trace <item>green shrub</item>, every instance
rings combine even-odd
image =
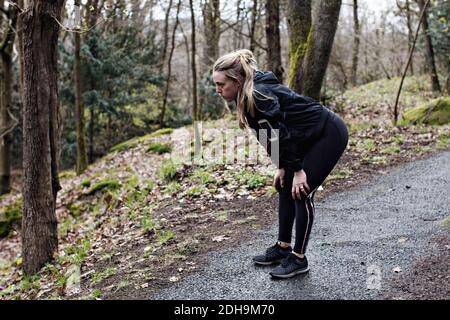
[[[153,143],[147,148],[146,152],[151,152],[159,154],[167,153],[171,152],[171,146],[167,144],[157,143]]]
[[[166,159],[168,160],[164,160],[160,170],[160,175],[163,180],[167,182],[169,182],[175,180],[177,177],[177,168],[171,159]]]
[[[118,180],[109,178],[108,178],[101,180],[93,185],[86,194],[90,195],[98,191],[115,190],[120,189],[121,185],[121,184]]]

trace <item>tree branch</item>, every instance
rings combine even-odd
[[[252,37],[251,36],[242,32],[243,31],[237,30],[235,29],[235,25],[238,23],[231,24],[221,18],[221,22],[228,26],[228,28],[224,30],[221,30],[220,33],[222,33],[229,28],[231,28],[231,29],[239,34],[248,38]],[[265,51],[269,50],[258,42],[259,41],[253,40],[255,41],[254,43],[260,48]]]
[[[427,8],[431,0],[427,0],[425,4],[421,13],[416,31],[414,39],[409,55],[407,62],[405,66],[396,98],[395,104],[394,107],[394,126],[398,125],[397,124],[398,118],[398,104],[402,88],[403,83],[407,72],[407,70],[411,61],[413,52],[415,48],[416,43],[420,29],[421,24]]]
[[[9,128],[3,129],[0,132],[0,139],[1,139],[13,130],[19,123],[19,122],[12,114],[9,109],[7,111],[10,117],[14,122]]]

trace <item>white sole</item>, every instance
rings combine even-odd
[[[305,269],[297,270],[288,274],[281,275],[273,274],[270,273],[271,276],[277,278],[290,278],[296,275],[306,273],[309,271],[309,267],[308,267]]]

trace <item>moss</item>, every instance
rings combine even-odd
[[[86,178],[81,182],[81,186],[84,187],[89,187],[91,183],[91,179],[87,178]]]
[[[135,189],[138,185],[139,184],[139,180],[138,176],[134,175],[131,175],[127,180],[126,185],[127,189],[131,190]]]
[[[435,99],[429,102],[411,109],[405,112],[403,116],[403,124],[418,124],[437,125],[450,124],[450,98],[446,97],[440,97],[442,98]]]
[[[147,148],[146,152],[151,152],[159,154],[167,153],[171,152],[172,149],[170,145],[161,143],[153,143]]]
[[[22,216],[23,204],[22,197],[12,204],[7,206],[0,211],[0,238],[7,237],[11,232],[15,223],[20,223]]]
[[[121,152],[129,149],[143,143],[152,138],[157,137],[163,135],[169,134],[173,132],[173,128],[163,128],[151,133],[140,137],[136,137],[126,141],[118,144],[110,148],[110,152]]]
[[[127,150],[136,144],[136,139],[133,139],[120,143],[116,145],[111,148],[110,147],[110,152],[121,152]]]
[[[70,203],[67,207],[71,216],[75,217],[75,218],[80,216],[81,214],[82,209],[83,211],[83,206],[80,204]]]
[[[157,130],[154,132],[150,134],[153,137],[164,135],[171,134],[173,132],[173,128],[163,128],[158,130]]]
[[[360,112],[364,112],[368,109],[373,110],[379,110],[385,112],[387,103],[393,106],[395,101],[400,82],[400,78],[398,77],[388,79],[383,79],[371,82],[361,86],[356,87],[346,91],[340,98],[343,102],[345,106],[355,105],[356,106],[360,106]],[[420,76],[406,77],[403,86],[400,101],[401,110],[405,111],[410,108],[422,103],[426,103],[429,99],[427,94],[417,94],[420,92],[427,92],[430,90],[428,76]]]
[[[301,64],[307,52],[308,48],[308,46],[312,45],[312,42],[313,28],[311,28],[307,38],[306,42],[298,44],[295,48],[291,48],[290,52],[291,54],[290,61],[290,65],[288,77],[288,83],[290,87],[293,87],[295,79],[297,75],[299,68],[301,68]]]
[[[449,147],[450,145],[450,134],[447,132],[443,132],[445,133],[440,134],[438,138],[438,148],[442,148],[444,149]]]
[[[76,172],[72,170],[66,170],[59,173],[59,178],[61,179],[68,178],[72,178],[76,176]]]
[[[87,193],[89,195],[101,190],[101,191],[110,190],[115,190],[120,189],[121,185],[119,181],[115,179],[106,178],[96,183],[91,187]]]
[[[167,159],[165,160],[164,160],[160,170],[160,175],[163,180],[167,182],[174,181],[177,177],[177,168],[173,161],[171,159]]]
[[[167,243],[175,237],[175,233],[171,230],[167,230],[167,231],[162,230],[158,232],[158,238],[157,242],[161,245],[163,245]]]

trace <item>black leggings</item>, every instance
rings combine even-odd
[[[330,116],[324,128],[321,138],[312,145],[308,150],[305,155],[303,163],[303,169],[306,173],[308,186],[310,187],[310,192],[307,198],[303,196],[301,200],[293,200],[291,191],[294,173],[293,170],[285,169],[284,186],[279,193],[279,241],[291,243],[292,231],[294,220],[296,220],[296,239],[294,249],[295,253],[304,254],[306,250],[314,218],[315,209],[314,204],[314,196],[315,192],[332,170],[338,161],[347,146],[348,138],[348,133],[345,123],[335,114],[330,111]]]

